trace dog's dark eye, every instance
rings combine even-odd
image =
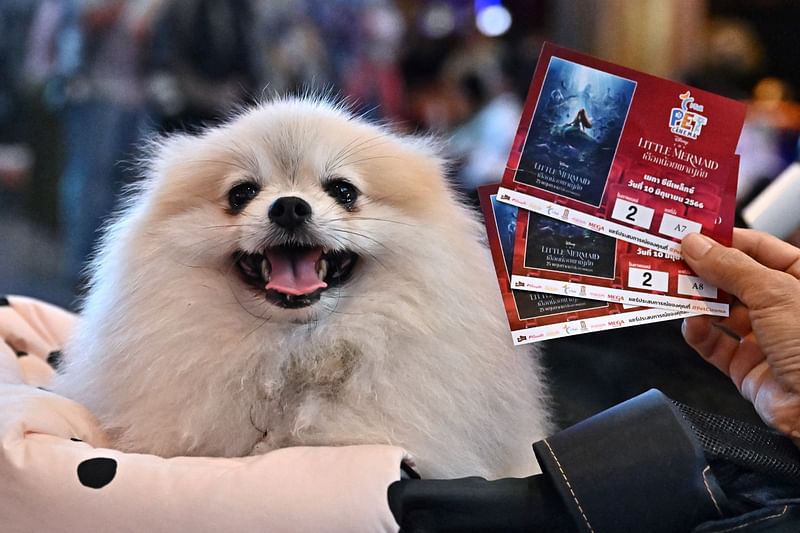
[[[260,187],[256,184],[252,182],[244,182],[233,187],[228,194],[228,200],[231,212],[238,213],[260,192]]]
[[[359,194],[358,190],[354,185],[344,180],[339,179],[333,180],[325,184],[325,191],[341,205],[348,209],[352,209],[353,208]]]

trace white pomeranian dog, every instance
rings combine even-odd
[[[401,136],[353,115],[342,107],[316,98],[287,98],[264,104],[198,136],[178,135],[157,141],[142,184],[106,232],[92,270],[91,283],[79,324],[53,388],[91,408],[119,450],[162,455],[239,456],[299,445],[394,444],[409,450],[424,477],[523,476],[538,470],[529,445],[549,431],[545,389],[536,351],[513,348],[481,224],[452,194],[444,176],[445,168],[430,139]]]

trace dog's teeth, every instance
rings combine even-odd
[[[318,276],[320,280],[324,280],[325,276],[327,275],[328,267],[328,263],[326,259],[321,259],[318,264],[317,271]]]
[[[261,272],[262,276],[265,281],[269,281],[271,274],[271,266],[269,262],[266,258],[264,258],[261,263]]]

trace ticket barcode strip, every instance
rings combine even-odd
[[[567,281],[560,281],[529,276],[512,275],[511,282],[511,288],[515,290],[522,290],[605,301],[630,305],[641,306],[702,314],[729,316],[729,304],[705,301],[612,288],[602,287]]]
[[[520,345],[547,340],[607,330],[665,321],[695,316],[699,313],[653,308],[583,319],[578,319],[547,325],[538,326],[512,331],[512,337],[514,345]]]
[[[663,252],[670,259],[680,259],[680,244],[670,240],[661,238],[611,221],[591,215],[520,192],[500,186],[497,195],[499,201],[553,218],[599,233],[640,246]]]

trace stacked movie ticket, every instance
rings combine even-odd
[[[728,316],[728,295],[696,276],[680,258],[680,241],[687,233],[700,232],[724,244],[731,244],[739,161],[735,152],[745,115],[745,105],[722,97],[546,44],[541,54],[501,186],[481,189],[480,195],[497,273],[515,343],[519,344],[556,337],[701,314]]]

